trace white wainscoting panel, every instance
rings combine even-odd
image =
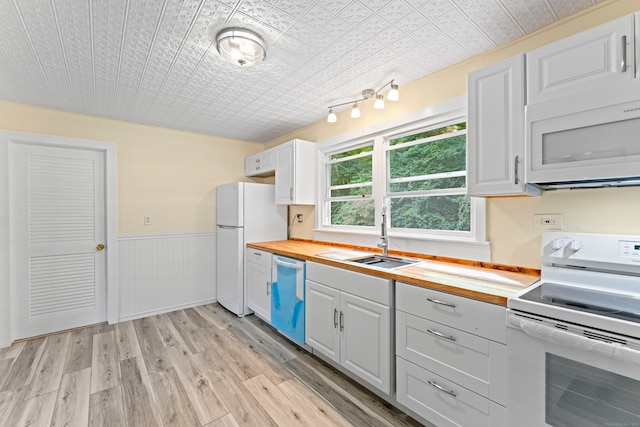
[[[131,236],[119,236],[119,263],[120,303],[119,320],[124,321],[183,308],[210,303],[216,301],[215,267],[216,235],[213,233],[151,235]]]

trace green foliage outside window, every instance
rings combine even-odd
[[[470,231],[470,200],[468,196],[460,194],[442,195],[428,195],[429,190],[458,189],[466,187],[466,132],[459,133],[467,128],[464,122],[395,139],[390,142],[390,146],[396,148],[388,152],[389,172],[390,176],[388,190],[390,196],[391,228],[457,231]],[[424,139],[423,143],[398,148],[402,144]],[[441,138],[451,132],[454,136]]]
[[[372,158],[373,144],[362,147],[331,155],[328,167],[330,182],[330,196],[333,200],[331,202],[331,224],[338,225],[374,226],[374,202],[372,198]],[[352,200],[335,200],[337,198],[346,198]]]
[[[471,209],[469,197],[463,194],[466,183],[466,122],[450,125],[390,140],[386,158],[388,171],[386,195],[390,206],[390,224],[392,228],[407,229],[457,231],[471,231]],[[373,226],[376,221],[373,194],[372,158],[373,144],[329,155],[326,164],[329,183],[330,224],[334,225]]]

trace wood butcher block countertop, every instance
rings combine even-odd
[[[370,248],[299,239],[251,243],[246,246],[276,254],[324,264],[411,284],[505,306],[509,297],[539,280],[539,270],[507,266],[476,261],[462,260],[412,253],[389,251],[389,255],[401,256],[420,259],[419,263],[391,270],[361,265],[347,261],[347,259],[381,252]]]

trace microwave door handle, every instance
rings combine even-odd
[[[621,71],[622,73],[626,72],[627,68],[627,53],[626,55],[627,47],[626,49],[627,43],[627,37],[628,36],[625,35],[621,36],[621,46],[622,50],[621,55]]]

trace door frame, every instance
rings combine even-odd
[[[97,141],[16,131],[0,130],[0,348],[10,346],[13,340],[11,323],[10,284],[12,276],[12,267],[10,257],[12,246],[10,239],[11,217],[11,209],[9,195],[9,184],[10,176],[9,151],[11,143],[18,142],[68,148],[87,149],[104,152],[105,162],[105,220],[106,246],[108,250],[106,254],[106,319],[109,324],[117,323],[119,314],[118,252],[117,235],[117,188],[116,165],[116,145],[109,142]]]

